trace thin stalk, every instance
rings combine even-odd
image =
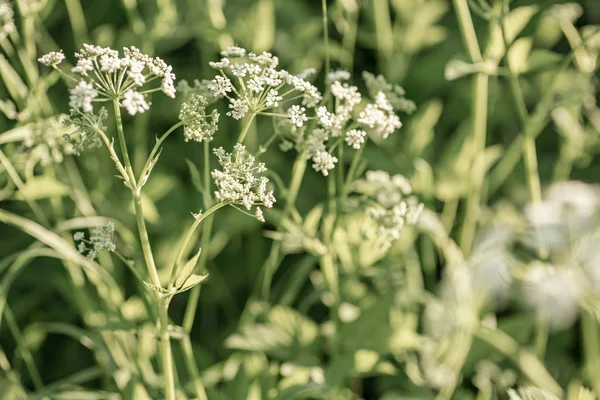
[[[17,344],[17,348],[25,364],[31,378],[36,391],[38,391],[42,389],[44,385],[32,355],[12,312],[7,303],[6,303],[4,315],[7,323],[7,325]]]
[[[183,125],[183,122],[180,122],[172,126],[169,130],[168,130],[158,139],[157,139],[156,143],[151,151],[150,155],[149,155],[140,175],[140,181],[148,171],[152,165],[152,161],[156,155],[160,150],[162,144],[169,136],[173,132],[178,128]]]
[[[191,341],[189,335],[184,335],[181,341],[181,346],[183,351],[186,364],[188,370],[192,380],[197,400],[209,400],[204,386],[201,380],[197,365],[193,355],[193,349]]]
[[[325,67],[325,77],[329,76],[330,70],[330,66],[329,43],[328,20],[327,0],[322,0],[322,14],[323,36],[324,43]]]
[[[296,158],[293,167],[291,180],[288,192],[287,191],[286,202],[283,215],[284,218],[288,216],[294,207],[305,172],[307,164],[307,159],[305,153],[300,153]],[[261,298],[263,301],[267,301],[270,295],[270,289],[273,277],[277,269],[281,255],[282,244],[280,240],[273,243],[273,244],[264,266],[263,278],[261,288]]]
[[[506,53],[505,62],[510,90],[520,123],[523,134],[528,132],[526,128],[529,117],[523,93],[518,78],[511,65],[508,58],[508,53],[510,46],[506,31],[505,20],[503,17],[499,22],[501,29]],[[531,135],[524,135],[523,142],[523,151],[525,158],[525,163],[527,174],[527,180],[532,202],[537,205],[542,202],[541,186],[539,174],[535,141],[535,137]],[[540,256],[544,259],[547,255],[547,250],[543,243],[539,243],[540,247]]]
[[[467,207],[460,240],[461,248],[464,254],[469,254],[475,234],[480,211],[483,186],[485,175],[483,168],[486,140],[489,76],[481,71],[474,78],[472,106],[473,114],[473,150],[474,158],[472,170],[470,189],[467,200]],[[482,57],[470,12],[467,0],[452,0],[458,20],[463,41],[473,64],[482,62]]]
[[[179,247],[173,263],[171,276],[169,285],[169,289],[173,288],[173,286],[177,277],[178,266],[180,265],[183,254],[196,230],[203,220],[212,214],[219,209],[229,204],[228,202],[220,202],[210,207],[207,211],[196,218],[194,222],[187,231]]]
[[[247,120],[245,125],[242,130],[238,138],[237,143],[243,143],[243,142],[256,115],[255,113],[251,113]]]
[[[204,140],[203,145],[203,173],[204,191],[202,194],[205,208],[210,208],[212,204],[210,166],[210,142]],[[189,334],[191,332],[195,319],[202,285],[196,285],[191,290],[188,299],[184,315],[183,324],[184,331]],[[205,221],[202,228],[201,248],[205,250],[209,248],[211,237],[214,216],[210,215]],[[202,251],[199,260],[199,271],[206,271],[209,252],[207,251]]]
[[[118,100],[114,99],[113,102],[117,128],[121,149],[123,156],[125,168],[129,182],[130,187],[132,194],[137,225],[144,258],[150,279],[155,286],[161,287],[160,279],[158,273],[154,259],[150,243],[147,229],[143,213],[141,201],[141,191],[138,187],[131,163],[124,134],[122,120]]]
[[[73,32],[75,40],[80,47],[82,43],[89,43],[89,39],[87,33],[87,27],[84,13],[81,5],[80,0],[65,0],[68,15],[71,22]]]
[[[164,382],[164,389],[166,400],[176,400],[175,389],[175,380],[170,339],[168,327],[169,321],[168,313],[169,301],[167,300],[161,300],[159,307],[160,342],[161,357]]]
[[[524,349],[521,349],[518,343],[511,337],[499,329],[493,330],[485,328],[480,328],[475,332],[475,336],[484,341],[503,354],[516,364],[522,372],[535,386],[548,391],[562,398],[563,390],[546,369],[543,363],[532,353]]]
[[[190,333],[193,327],[195,319],[202,285],[196,285],[191,289],[184,315],[183,323],[182,325],[185,332]],[[201,248],[205,250],[201,252],[198,264],[199,264],[199,270],[203,272],[206,268],[209,253],[207,250],[210,244],[214,216],[210,215],[204,222],[202,231]]]
[[[44,225],[48,227],[50,224],[44,213],[38,204],[34,200],[29,198],[24,190],[23,191],[25,185],[18,173],[8,158],[0,148],[0,162],[3,166],[28,205],[35,215],[38,220]]]
[[[588,310],[582,310],[581,324],[582,330],[582,339],[584,351],[585,368],[587,376],[596,395],[600,397],[600,374],[597,373],[600,371],[600,333],[597,320],[595,318]]]
[[[373,2],[377,48],[380,56],[382,65],[385,65],[385,61],[390,59],[394,50],[394,45],[393,30],[388,0],[374,0]]]

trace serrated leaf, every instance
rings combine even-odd
[[[204,281],[208,276],[208,274],[204,275],[191,274],[187,279],[182,286],[176,293],[181,293],[186,291],[190,289]]]
[[[67,195],[70,191],[69,187],[66,185],[49,176],[42,176],[29,179],[25,184],[22,189],[15,193],[15,200],[23,200],[27,199],[32,200],[36,200],[48,198],[61,197]]]
[[[197,264],[202,251],[200,247],[198,252],[186,263],[184,267],[180,272],[176,279],[175,283],[175,287],[179,289],[183,286],[186,281],[192,274]]]

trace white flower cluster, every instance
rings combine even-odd
[[[394,110],[398,112],[404,112],[409,114],[415,111],[416,107],[415,103],[405,97],[405,91],[401,86],[392,84],[386,81],[385,77],[381,75],[376,76],[373,74],[365,71],[363,74],[363,78],[370,96],[373,98],[377,97],[378,93],[383,93]]]
[[[51,52],[44,55],[38,59],[39,62],[47,66],[53,67],[61,63],[65,58],[64,54],[62,50],[61,50],[57,52]]]
[[[70,107],[87,113],[93,110],[92,102],[117,99],[129,114],[133,115],[147,111],[151,105],[146,101],[146,94],[160,89],[159,88],[150,89],[139,91],[142,86],[156,79],[161,79],[160,90],[168,96],[174,98],[176,91],[174,84],[175,77],[170,66],[158,57],[154,58],[144,54],[134,46],[123,49],[123,57],[115,50],[98,46],[84,44],[84,48],[74,55],[77,59],[76,66],[72,68],[73,78],[79,83],[70,90]],[[54,68],[64,60],[64,56],[62,52],[50,52],[38,59],[39,62]]]
[[[331,81],[330,89],[335,105],[333,111],[324,106],[316,107],[315,115],[318,126],[311,130],[303,129],[304,120],[298,122],[298,117],[295,110],[289,110],[288,114],[292,123],[288,130],[290,135],[284,138],[280,147],[284,152],[294,147],[299,151],[305,151],[313,161],[313,168],[327,177],[330,170],[334,168],[338,160],[331,154],[331,150],[343,139],[351,147],[356,150],[360,149],[365,143],[368,132],[382,139],[386,138],[403,124],[395,113],[385,94],[381,91],[376,94],[374,103],[370,103],[359,113],[356,109],[362,101],[362,97],[357,87],[341,81],[350,78],[349,72],[339,70],[329,74],[327,81]]]
[[[103,143],[98,131],[104,131],[106,128],[104,122],[108,116],[106,108],[102,107],[97,112],[87,113],[81,111],[77,109],[72,109],[70,116],[64,119],[63,123],[65,126],[74,128],[74,131],[63,136],[64,140],[69,142],[73,149],[74,154],[78,155],[87,148],[101,147]]]
[[[14,22],[14,12],[12,6],[8,0],[0,0],[0,41],[7,39],[9,35],[16,31],[16,26]]]
[[[116,247],[113,241],[114,231],[115,233],[115,227],[113,222],[108,222],[107,224],[98,226],[91,230],[89,239],[85,239],[85,233],[80,231],[73,234],[73,240],[78,243],[78,251],[83,254],[87,253],[86,257],[92,260],[97,258],[99,253],[104,250],[107,250],[111,252],[115,251]]]
[[[388,250],[392,243],[399,238],[400,232],[406,224],[413,225],[417,222],[424,207],[412,193],[412,189],[408,181],[401,175],[390,176],[386,171],[367,171],[365,178],[360,180],[355,183],[354,191],[363,195],[368,205],[367,213],[376,228],[374,233],[382,242],[381,247],[382,251]]]
[[[215,191],[215,197],[220,201],[243,205],[248,211],[254,206],[264,206],[271,209],[276,200],[274,196],[273,191],[268,188],[269,181],[267,177],[260,175],[266,171],[266,166],[262,163],[257,163],[255,157],[250,154],[246,149],[244,145],[238,143],[235,146],[232,153],[228,153],[222,148],[218,148],[214,150],[221,168],[220,170],[215,169],[211,173],[218,190]],[[255,214],[256,218],[264,222],[263,214],[261,209],[257,207]]]
[[[204,140],[211,141],[218,128],[219,114],[215,109],[208,117],[206,114],[207,100],[202,96],[198,94],[191,94],[184,102],[181,107],[179,115],[179,119],[184,123],[184,133],[185,141],[194,140],[192,141],[201,142]]]
[[[290,113],[289,117],[294,119],[295,125],[302,124],[306,119],[304,107],[313,108],[321,101],[322,97],[317,88],[300,76],[295,76],[284,70],[278,69],[278,58],[269,53],[256,54],[239,47],[231,47],[221,53],[222,59],[217,62],[211,62],[210,66],[221,73],[206,85],[215,98],[227,97],[230,103],[227,115],[237,119],[242,119],[249,112],[256,113],[278,107],[285,102],[301,98],[303,107],[297,106]],[[228,76],[234,76],[235,85]]]
[[[398,116],[394,112],[393,108],[387,99],[386,95],[382,92],[378,92],[375,99],[375,103],[369,103],[360,114],[357,120],[358,122],[371,128],[374,134],[381,139],[385,139],[397,129],[401,128],[402,124]]]
[[[39,164],[43,166],[60,163],[64,160],[64,156],[74,154],[76,151],[75,146],[69,141],[64,139],[64,135],[66,128],[62,122],[63,116],[53,117],[32,124],[31,132],[23,141],[17,152],[17,157],[25,162],[25,164],[31,167]]]

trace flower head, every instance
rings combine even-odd
[[[16,31],[16,26],[14,22],[14,12],[12,7],[9,1],[5,0],[0,0],[0,41],[4,40],[12,33]]]
[[[207,100],[202,96],[197,94],[191,94],[182,105],[179,114],[179,119],[184,123],[184,136],[186,141],[193,140],[199,142],[206,140],[211,141],[218,128],[219,114],[215,109],[208,117],[206,111]]]
[[[257,163],[255,157],[250,154],[242,144],[236,144],[232,153],[227,153],[222,147],[214,150],[221,168],[213,170],[211,174],[217,187],[215,192],[215,196],[219,201],[228,202],[235,204],[239,204],[249,210],[254,206],[262,205],[270,209],[276,201],[272,190],[268,189],[269,179],[262,175],[266,170],[264,163]],[[262,211],[256,211],[256,218],[262,217]]]
[[[51,52],[46,54],[38,59],[39,62],[47,66],[53,67],[61,63],[65,58],[64,54],[62,50],[61,50],[57,52]]]
[[[145,99],[145,91],[140,89],[154,79],[160,79],[160,87],[147,89],[147,92],[160,90],[168,96],[174,98],[176,90],[174,86],[175,77],[170,66],[158,57],[154,58],[144,54],[138,49],[132,46],[124,49],[122,55],[116,50],[92,45],[84,44],[82,49],[74,55],[77,60],[76,65],[72,68],[73,78],[79,82],[75,87],[70,90],[71,97],[70,106],[74,109],[91,112],[93,108],[92,101],[96,98],[107,100],[116,100],[132,115],[148,110],[150,105]],[[54,68],[64,60],[63,52],[51,52],[39,58],[39,62]]]
[[[113,240],[115,229],[114,223],[111,221],[103,225],[98,226],[91,230],[89,240],[86,240],[84,232],[76,232],[73,236],[73,240],[78,243],[78,250],[83,254],[87,252],[86,258],[94,260],[102,250],[107,250],[111,252],[115,251],[116,247]]]
[[[402,124],[398,116],[394,113],[393,108],[382,91],[377,93],[375,103],[368,104],[362,112],[361,112],[357,121],[370,129],[376,136],[382,139],[385,139],[396,130],[401,128]]]

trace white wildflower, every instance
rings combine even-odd
[[[211,141],[218,128],[219,114],[215,109],[208,118],[205,108],[207,104],[206,98],[197,94],[193,94],[182,104],[179,115],[179,119],[184,123],[184,136],[186,141],[191,140],[201,142],[205,140]]]
[[[64,54],[62,50],[61,50],[57,52],[51,52],[46,54],[38,59],[39,62],[47,66],[52,67],[56,66],[56,65],[61,63],[65,58]]]
[[[350,72],[346,71],[347,70],[338,69],[338,70],[330,72],[327,76],[326,81],[326,83],[332,83],[338,81],[345,81],[349,80],[351,76]]]
[[[218,75],[206,86],[212,93],[214,97],[219,98],[226,96],[226,94],[232,91],[232,85],[230,80],[226,77]]]
[[[255,157],[250,154],[242,144],[236,144],[232,153],[227,153],[221,148],[215,149],[214,152],[221,167],[220,171],[216,169],[210,172],[218,189],[215,192],[215,197],[220,201],[225,201],[242,205],[249,210],[254,206],[263,205],[268,208],[272,207],[275,201],[273,191],[267,189],[269,181],[267,177],[260,175],[266,171],[266,166],[262,163],[257,163]],[[262,211],[257,213],[257,219],[260,214]]]
[[[279,95],[278,91],[274,89],[270,89],[267,93],[265,104],[266,107],[271,108],[275,108],[279,106],[279,102],[283,100],[283,97]]]
[[[255,214],[255,218],[261,222],[265,223],[265,219],[261,208],[260,207],[256,207]]]
[[[347,144],[355,149],[360,149],[361,145],[365,142],[366,132],[363,130],[353,129],[346,132],[345,140]]]
[[[242,119],[246,115],[249,110],[249,107],[247,101],[242,99],[230,99],[229,109],[232,109],[225,114],[235,119]]]
[[[321,172],[324,176],[328,176],[330,170],[331,170],[335,167],[335,163],[339,160],[326,151],[317,151],[315,155],[312,158],[313,163],[312,167],[318,172]]]
[[[410,114],[417,108],[414,102],[406,98],[404,89],[398,85],[394,85],[387,82],[385,78],[381,75],[375,75],[365,71],[363,74],[363,78],[370,96],[373,98],[377,97],[378,93],[382,92],[385,96],[395,111],[401,111]]]
[[[401,128],[402,124],[398,116],[394,114],[392,107],[383,93],[379,92],[377,95],[375,103],[368,104],[363,111],[359,114],[358,122],[367,126],[381,139],[385,139],[396,130]]]
[[[66,118],[63,122],[65,126],[74,128],[74,131],[69,134],[64,135],[64,138],[72,145],[74,154],[78,155],[87,148],[101,147],[103,143],[98,131],[107,129],[104,122],[108,116],[107,109],[103,107],[96,112],[84,112],[72,108],[70,116]]]
[[[93,99],[97,97],[98,93],[94,87],[92,83],[81,81],[78,85],[70,90],[70,99],[69,106],[75,109],[80,109],[86,112],[92,112],[93,108],[92,103]]]
[[[132,116],[138,113],[142,113],[149,110],[150,104],[146,102],[144,95],[129,88],[123,95],[122,105],[127,111]]]
[[[71,90],[71,108],[76,109],[82,109],[86,112],[92,112],[91,99],[99,97],[103,100],[117,100],[132,115],[143,112],[149,109],[150,104],[146,102],[143,94],[133,89],[134,86],[141,87],[153,80],[160,78],[160,89],[169,97],[174,98],[176,90],[174,85],[175,77],[172,71],[172,67],[159,58],[154,58],[144,54],[138,49],[134,47],[124,48],[122,57],[117,50],[92,45],[84,44],[82,49],[75,54],[77,61],[71,72],[76,75],[71,78],[79,82],[77,86]],[[40,62],[53,67],[64,59],[62,52],[52,52],[40,58]]]
[[[8,36],[16,31],[16,26],[14,20],[14,12],[12,6],[9,1],[5,0],[0,0],[0,41],[5,40]]]
[[[244,57],[246,54],[246,50],[243,48],[236,46],[232,46],[221,52],[222,57]]]
[[[114,222],[110,221],[107,224],[98,226],[91,230],[89,240],[86,241],[84,232],[76,232],[73,236],[74,241],[78,242],[78,251],[83,254],[87,252],[87,258],[92,260],[97,258],[99,253],[104,250],[112,252],[115,251],[116,247],[113,241],[114,232],[115,232]]]
[[[299,127],[302,127],[304,123],[308,120],[305,113],[306,109],[297,105],[294,105],[289,108],[287,112],[288,116],[293,124]]]

